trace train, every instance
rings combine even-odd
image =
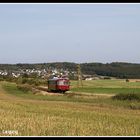
[[[48,82],[48,92],[54,92],[61,93],[65,93],[65,92],[70,90],[70,82],[68,78],[51,78],[53,79],[49,79]]]

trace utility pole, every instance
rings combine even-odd
[[[57,71],[58,77],[62,77],[61,72],[62,64],[60,63],[58,63],[56,67],[57,69]]]
[[[51,75],[51,71],[50,67],[48,67],[47,72],[47,77],[46,75],[47,81]]]
[[[78,85],[76,86],[80,87],[83,87],[82,78],[82,76],[80,64],[77,65],[78,78]]]

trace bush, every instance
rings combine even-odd
[[[112,97],[113,99],[122,100],[135,100],[140,101],[140,94],[138,93],[128,93],[126,94],[118,94]]]
[[[16,83],[20,85],[21,84],[26,84],[34,86],[45,85],[47,85],[47,80],[36,78],[25,78],[19,77],[16,82]]]
[[[103,78],[105,79],[111,79],[111,78],[106,76],[106,77]]]
[[[32,87],[28,85],[17,85],[17,88],[22,91],[25,92],[27,92],[32,91]]]
[[[136,110],[140,110],[140,104],[132,103],[129,105],[130,110],[131,109]]]
[[[0,78],[0,81],[4,81],[4,79],[2,78]]]

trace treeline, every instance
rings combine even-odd
[[[110,76],[120,78],[126,78],[139,79],[140,77],[140,64],[124,63],[118,62],[114,62],[112,63],[108,63],[104,64],[100,63],[87,63],[81,64],[81,68],[83,73],[88,74],[94,74],[106,76]]]
[[[130,63],[114,62],[112,63],[105,63],[107,64],[99,63],[82,63],[80,64],[82,73],[84,74],[91,75],[95,75],[95,74],[104,76],[108,76],[120,78],[140,78],[140,64]],[[42,69],[51,70],[53,69],[66,70],[70,72],[75,71],[76,73],[77,69],[77,63],[65,62],[55,62],[53,63],[48,63],[30,64],[0,64],[0,70],[15,71],[27,69]]]
[[[21,70],[28,69],[37,69],[35,70],[39,69],[37,70],[44,69],[62,69],[75,71],[76,69],[76,63],[64,62],[55,62],[53,63],[42,63],[28,64],[24,63],[23,65],[23,63],[13,64],[0,64],[0,70],[13,70],[11,71],[15,70],[15,71],[19,70],[23,69]]]

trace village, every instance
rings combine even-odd
[[[26,76],[25,75],[30,77],[31,76],[35,77],[39,77],[43,79],[44,79],[49,76],[53,77],[54,75],[54,77],[57,76],[62,76],[67,77],[71,79],[74,79],[74,76],[76,79],[77,75],[77,71],[73,71],[65,70],[61,69],[61,70],[56,68],[56,69],[47,70],[45,69],[25,69],[15,70],[17,71],[13,70],[0,70],[0,77],[7,77],[18,78],[22,76]],[[97,74],[92,75],[88,74],[82,74],[81,77],[82,75],[82,80],[91,80],[106,79],[112,79],[112,77],[105,76],[95,75]]]

